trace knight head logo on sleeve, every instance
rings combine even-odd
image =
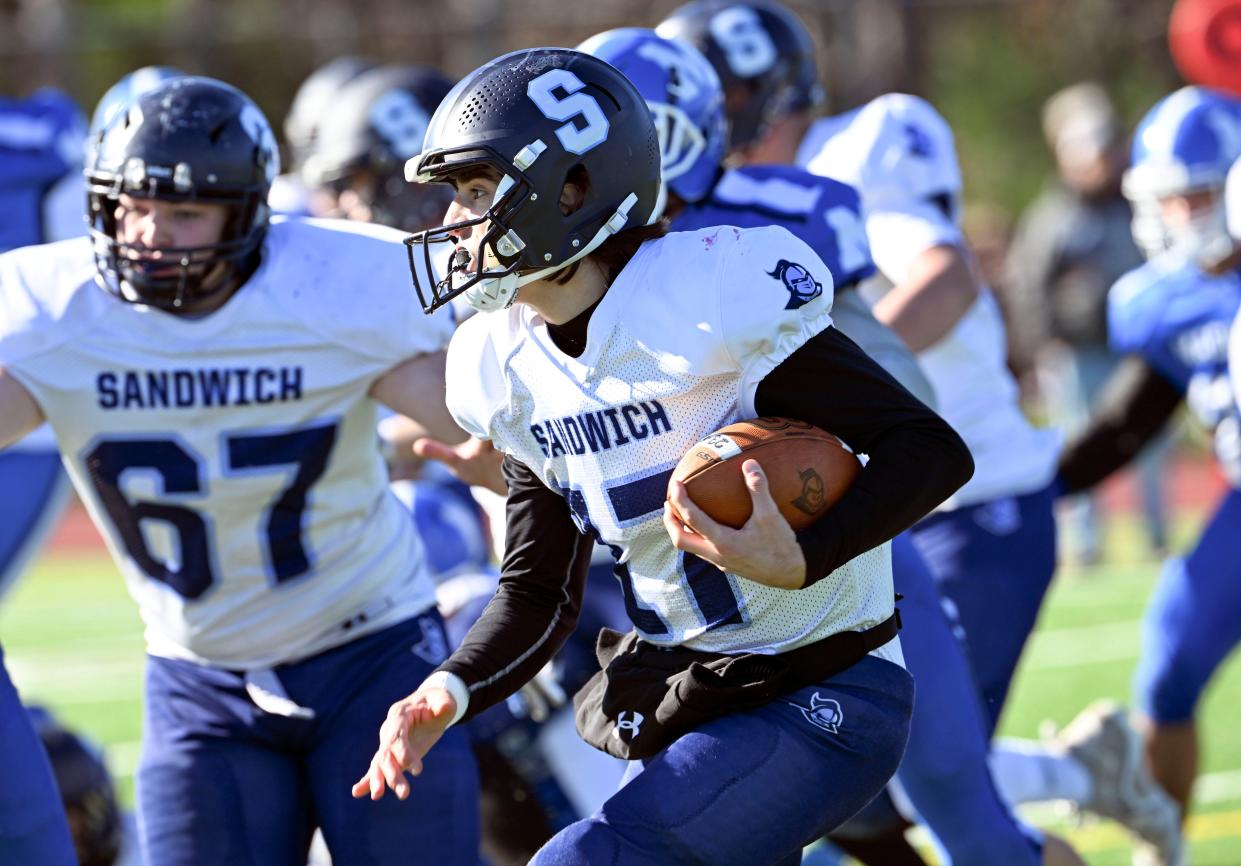
[[[772,272],[768,272],[769,276],[781,280],[790,294],[790,298],[785,308],[789,310],[797,309],[818,297],[822,294],[822,284],[816,281],[808,270],[799,264],[781,259]]]

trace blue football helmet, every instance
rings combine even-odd
[[[135,99],[143,94],[155,89],[168,81],[186,75],[183,71],[172,67],[162,66],[147,66],[135,70],[125,75],[108,89],[97,104],[91,119],[89,130],[89,138],[93,140],[111,120]]]
[[[410,512],[423,547],[429,572],[437,585],[457,576],[485,573],[491,569],[491,539],[485,514],[467,486],[431,463],[425,463],[419,479],[393,482],[389,487]]]
[[[133,100],[101,130],[93,144],[86,169],[90,228],[101,285],[121,299],[177,312],[189,301],[202,300],[231,286],[233,276],[253,266],[269,221],[268,191],[279,169],[279,157],[272,129],[258,107],[236,88],[208,77],[176,77]],[[152,250],[119,241],[117,213],[121,194],[137,198],[225,204],[231,211],[224,237],[217,243],[201,247]]]
[[[1136,242],[1149,259],[1169,253],[1208,268],[1230,254],[1233,243],[1227,232],[1223,200],[1224,185],[1229,168],[1241,154],[1241,102],[1225,94],[1198,87],[1185,87],[1164,98],[1145,115],[1134,134],[1131,165],[1123,177],[1123,191],[1134,207],[1132,230]],[[1202,192],[1214,193],[1214,202],[1194,208],[1189,217],[1178,224],[1169,224],[1162,203],[1168,199]]]
[[[745,148],[761,139],[769,125],[791,113],[813,109],[825,102],[825,94],[818,77],[814,42],[804,22],[790,10],[774,0],[693,0],[670,13],[655,29],[660,36],[682,40],[695,46],[715,68],[727,95],[727,108],[730,127],[730,149]]]
[[[727,127],[723,103],[723,90],[718,76],[706,58],[688,43],[662,38],[649,28],[621,28],[599,33],[576,47],[611,64],[632,81],[650,107],[659,138],[662,181],[683,201],[693,203],[705,198],[717,180],[726,149]]]

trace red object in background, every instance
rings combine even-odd
[[[1220,89],[1241,96],[1241,0],[1176,0],[1169,23],[1169,44],[1172,57],[1183,77],[1190,83]]]

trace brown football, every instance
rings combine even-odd
[[[744,525],[752,513],[752,501],[740,467],[747,457],[758,461],[767,476],[771,495],[794,530],[801,531],[819,518],[841,497],[862,469],[859,460],[837,437],[809,423],[787,418],[761,417],[729,424],[692,446],[673,470],[672,479],[684,482],[691,499],[715,521],[737,529]]]

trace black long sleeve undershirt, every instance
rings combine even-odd
[[[814,583],[861,553],[887,541],[935,508],[972,476],[974,463],[966,445],[947,423],[905,389],[843,333],[831,327],[808,341],[767,375],[756,388],[755,405],[760,414],[789,417],[807,421],[838,436],[856,452],[868,455],[868,463],[844,496],[817,521],[797,536],[807,564],[807,585]]]
[[[1104,386],[1092,409],[1090,425],[1070,441],[1062,452],[1058,467],[1063,493],[1070,494],[1090,489],[1132,460],[1165,426],[1184,398],[1181,390],[1142,359],[1136,355],[1124,358]]]
[[[502,468],[507,485],[505,553],[497,592],[459,646],[439,668],[460,676],[470,689],[470,702],[462,721],[499,702],[528,682],[554,655],[576,627],[593,541],[579,532],[564,497],[548,488],[527,466],[506,455]]]
[[[935,507],[972,476],[973,463],[965,444],[943,420],[909,393],[844,335],[831,327],[807,342],[766,376],[757,389],[756,406],[762,414],[799,418],[828,430],[871,459],[844,497],[818,522],[797,536],[807,561],[808,585],[857,555],[888,540]],[[552,657],[575,626],[592,542],[578,532],[564,497],[546,487],[526,465],[506,457],[503,470],[508,484],[506,551],[499,591],[454,654],[439,668],[459,675],[471,689],[466,719],[517,690]]]

